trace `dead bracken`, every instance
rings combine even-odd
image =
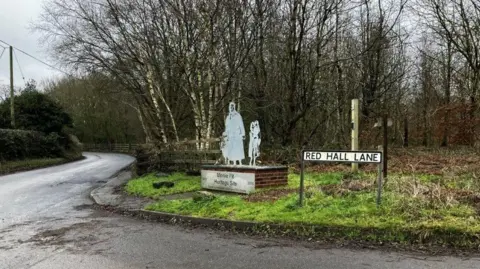
[[[371,190],[374,186],[374,182],[363,180],[352,180],[350,181],[344,181],[343,180],[341,184],[331,184],[319,186],[318,189],[322,191],[324,193],[328,195],[344,195],[351,192],[355,192],[367,190]]]
[[[274,189],[270,190],[257,193],[252,194],[243,198],[245,201],[252,202],[268,202],[266,201],[272,202],[276,201],[288,195],[297,191],[296,189]]]

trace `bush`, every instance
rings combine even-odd
[[[46,135],[39,132],[31,131],[7,129],[0,129],[0,161],[20,160],[34,158],[42,158],[65,157],[65,150],[59,142],[60,135],[53,133]]]
[[[39,131],[45,133],[62,133],[65,126],[72,126],[72,118],[65,112],[63,108],[48,96],[40,92],[33,90],[25,90],[20,95],[15,97],[14,101],[16,128],[18,129]],[[11,119],[10,114],[10,100],[8,97],[4,102],[0,103],[0,128],[11,128],[10,123]]]
[[[10,100],[8,97],[4,102],[0,102],[0,160],[19,160],[35,158],[64,157],[64,158],[73,159],[81,156],[81,146],[78,141],[79,140],[70,135],[67,128],[72,126],[72,119],[64,110],[61,106],[47,95],[35,90],[35,85],[30,83],[24,91],[14,99],[16,128],[11,130],[5,130],[11,128],[10,121]]]

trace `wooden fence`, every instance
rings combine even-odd
[[[111,152],[124,153],[131,154],[135,153],[135,150],[144,147],[148,145],[144,144],[118,144],[114,143],[116,144],[83,144],[83,150],[85,151],[106,152]]]
[[[157,156],[153,156],[146,154],[142,154],[141,156],[137,156],[137,165],[148,167],[154,167],[160,170],[164,169],[167,170],[198,170],[201,165],[210,164],[214,164],[220,161],[221,156],[220,143],[220,138],[212,138],[214,139],[200,140],[186,140],[165,145],[164,149],[157,153]],[[112,152],[130,154],[136,154],[137,150],[150,148],[148,144],[83,144],[83,151],[106,152]],[[156,163],[151,163],[153,159]]]
[[[221,155],[220,144],[220,138],[212,138],[214,139],[200,140],[187,140],[170,144],[167,146],[165,151],[160,152],[159,158],[162,162],[167,163],[180,164],[187,165],[189,164],[195,166],[203,164],[214,164],[218,160]]]

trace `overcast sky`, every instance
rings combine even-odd
[[[39,33],[33,33],[29,28],[32,22],[38,19],[44,0],[0,0],[0,40],[4,41],[50,64],[47,52],[39,45]],[[27,82],[30,79],[34,79],[39,83],[43,80],[60,76],[59,72],[17,51],[16,52],[19,64],[14,60],[14,85],[23,87],[25,83],[22,77],[20,67]],[[8,49],[6,49],[0,59],[0,85],[9,85],[9,60]],[[4,49],[0,46],[0,56]],[[0,43],[5,48],[5,44]]]

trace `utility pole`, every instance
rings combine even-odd
[[[355,151],[359,149],[359,140],[358,142],[359,134],[359,100],[357,99],[352,99],[352,105],[351,109],[352,119],[351,142],[351,151]],[[358,163],[352,163],[352,172],[358,172]]]
[[[14,87],[13,68],[13,48],[14,47],[10,46],[10,102],[11,122],[11,126],[14,130],[15,128],[15,122],[14,103]]]

